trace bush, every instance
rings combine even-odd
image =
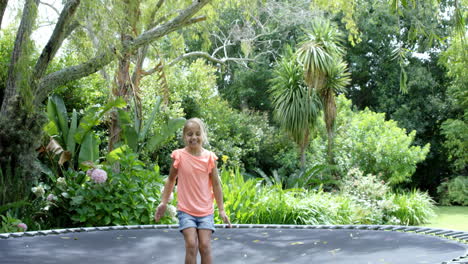
[[[440,195],[439,200],[440,205],[460,205],[464,206],[468,205],[468,176],[458,176],[442,183],[437,189],[438,194]]]
[[[390,213],[398,208],[390,201],[387,198],[391,188],[385,182],[374,175],[370,174],[364,175],[358,168],[352,168],[342,180],[340,188],[343,195],[350,198],[355,204],[356,215],[354,221],[363,224],[399,224],[399,219],[388,217]]]
[[[393,194],[388,199],[398,206],[398,209],[388,213],[390,215],[395,217],[400,220],[401,224],[408,225],[418,225],[429,222],[429,220],[435,216],[434,209],[434,202],[430,196],[426,193],[415,190],[409,193]]]
[[[137,154],[131,153],[121,154],[119,160],[120,168],[120,172],[114,172],[115,166],[110,164],[103,166],[108,178],[106,182],[98,183],[92,180],[89,175],[84,175],[84,181],[80,181],[79,177],[83,178],[83,172],[75,173],[75,179],[68,179],[67,195],[69,199],[65,205],[69,212],[74,223],[79,225],[94,226],[147,224],[154,222],[153,218],[155,207],[159,202],[161,189],[163,186],[163,180],[159,173],[159,167],[155,166],[153,170],[148,170],[144,168],[144,164],[137,159]],[[161,223],[171,223],[173,222],[170,218],[164,217]]]
[[[335,145],[335,161],[344,176],[351,169],[355,167],[360,168],[365,174],[370,173],[375,175],[380,174],[382,179],[392,186],[409,181],[416,168],[416,164],[424,160],[429,150],[429,143],[422,147],[413,145],[416,131],[407,133],[405,129],[399,128],[396,122],[392,120],[386,121],[384,113],[375,113],[368,109],[361,111],[352,111],[351,106],[351,101],[340,95],[337,99],[338,114],[337,119]],[[320,136],[312,141],[312,153],[317,153],[318,162],[324,162],[324,149],[326,137],[324,131],[324,124],[321,122]]]
[[[321,189],[309,191],[301,188],[283,190],[280,184],[262,185],[259,179],[251,179],[245,180],[239,169],[234,170],[223,168],[221,172],[226,212],[233,223],[246,224],[325,224],[329,225],[344,224],[407,224],[412,225],[426,222],[434,214],[431,198],[425,193],[415,191],[408,194],[390,194],[390,188],[374,175],[364,175],[358,170],[352,170],[347,178],[347,182],[342,191],[337,193],[325,192]],[[222,222],[216,212],[215,219],[218,224]]]

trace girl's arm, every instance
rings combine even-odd
[[[174,188],[175,183],[177,175],[177,169],[172,166],[174,165],[171,165],[169,176],[165,184],[164,189],[161,200],[161,202],[157,208],[154,218],[157,223],[162,217],[163,217],[171,194]]]
[[[213,191],[214,195],[218,208],[220,217],[222,218],[224,223],[228,225],[229,229],[231,226],[231,224],[229,219],[225,212],[224,208],[223,197],[222,188],[218,173],[216,161],[211,173],[213,187]]]

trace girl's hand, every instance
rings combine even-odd
[[[220,216],[225,224],[227,224],[227,227],[229,228],[233,227],[231,225],[231,223],[228,216],[226,214],[224,210],[220,210],[219,213]]]
[[[161,203],[157,208],[154,216],[155,222],[158,222],[164,215],[167,205]]]

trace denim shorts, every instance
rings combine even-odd
[[[182,211],[177,211],[177,215],[179,222],[179,230],[181,233],[184,229],[192,227],[198,229],[206,229],[211,230],[215,233],[214,219],[213,214],[211,214],[207,216],[199,217],[193,216]]]

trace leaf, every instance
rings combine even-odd
[[[50,120],[54,122],[59,129],[62,136],[63,142],[65,143],[68,136],[68,122],[67,111],[64,103],[62,99],[57,95],[53,95],[49,98],[47,106],[47,112],[49,119]]]
[[[81,145],[79,156],[79,163],[81,164],[82,162],[89,161],[93,162],[97,160],[99,157],[99,140],[97,136],[94,132],[91,132],[86,135]]]
[[[408,93],[407,82],[407,74],[404,68],[402,66],[400,73],[400,91],[404,94]]]
[[[50,139],[51,139],[49,143],[46,147],[46,151],[51,152],[56,155],[58,155],[64,151],[62,147],[55,139],[51,137]]]
[[[155,100],[155,103],[152,112],[150,116],[139,136],[139,140],[143,142],[146,137],[146,135],[150,127],[154,121],[157,113],[158,113],[160,108],[161,98],[160,96],[157,96]]]
[[[72,156],[71,152],[67,151],[63,151],[58,162],[59,164],[59,165],[63,166],[64,163],[71,160]]]
[[[305,243],[303,242],[294,242],[290,243],[290,245],[301,245]]]
[[[120,156],[127,151],[128,147],[129,146],[124,145],[124,146],[119,147],[115,149],[109,153],[107,154],[106,158],[108,162],[112,163],[116,162],[120,160]]]
[[[77,130],[77,113],[75,109],[73,109],[72,118],[70,124],[69,132],[66,144],[66,149],[70,152],[72,157],[74,156],[76,147],[76,142],[74,137]]]
[[[123,110],[119,109],[118,112],[118,116],[120,124],[121,127],[123,131],[122,135],[126,144],[135,152],[139,151],[138,150],[138,136],[137,132],[133,126],[132,125],[131,119],[129,113]]]
[[[126,103],[124,99],[120,97],[112,101],[108,102],[105,106],[101,107],[92,107],[88,110],[80,121],[77,133],[74,136],[77,143],[81,144],[83,140],[86,135],[93,127],[97,125],[102,121],[102,117],[108,112],[115,107],[116,108],[122,108],[126,106]]]
[[[185,118],[178,118],[174,119],[170,119],[167,124],[162,125],[160,134],[155,135],[149,140],[148,145],[148,149],[151,151],[157,150],[165,140],[166,140],[175,134],[176,131],[182,127],[185,123]]]

